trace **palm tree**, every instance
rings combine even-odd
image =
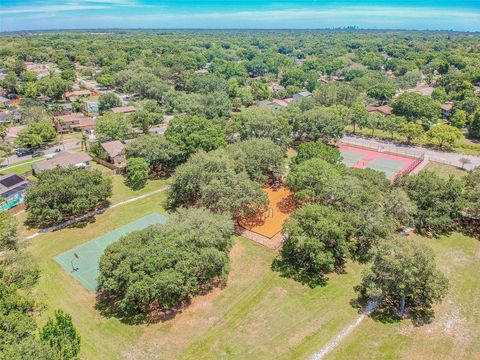
[[[85,131],[82,131],[81,138],[81,149],[83,152],[85,148],[85,151],[88,151],[88,136]]]

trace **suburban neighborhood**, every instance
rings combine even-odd
[[[0,359],[477,359],[480,352],[480,317],[474,308],[480,292],[480,78],[479,34],[450,31],[365,30],[349,29],[327,30],[168,30],[92,30],[1,33],[0,43]]]

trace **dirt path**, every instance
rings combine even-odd
[[[317,352],[310,357],[309,360],[320,360],[324,358],[327,354],[337,347],[342,340],[348,335],[357,327],[361,324],[361,323],[367,316],[371,314],[378,304],[378,301],[372,301],[368,303],[368,304],[363,313],[357,318],[355,322],[349,325],[343,330],[339,333],[331,340],[327,343]]]

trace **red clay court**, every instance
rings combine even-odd
[[[269,198],[269,206],[268,210],[259,213],[251,217],[241,219],[239,223],[242,227],[250,231],[268,238],[272,238],[281,231],[283,224],[290,214],[295,208],[296,204],[292,193],[288,189],[281,187],[277,190],[266,188],[264,190]]]
[[[347,145],[340,145],[339,148],[345,165],[349,167],[360,168],[370,168],[384,173],[388,179],[393,180],[399,174],[412,171],[422,160],[410,158],[366,149]]]

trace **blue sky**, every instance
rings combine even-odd
[[[361,28],[384,29],[415,29],[480,31],[480,0],[451,1],[376,0],[372,1],[356,0],[301,0],[295,1],[277,0],[273,1],[257,0],[84,0],[1,0],[0,5],[0,31],[43,29],[131,28],[254,28],[258,29],[285,28],[299,28],[303,29],[341,27],[355,25]]]

